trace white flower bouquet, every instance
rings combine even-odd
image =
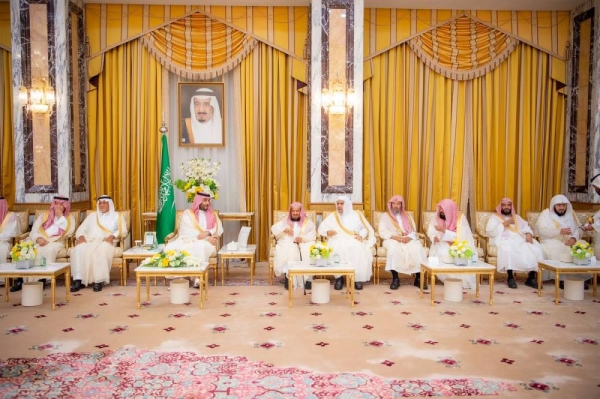
[[[313,259],[328,259],[333,252],[333,249],[326,244],[322,242],[317,242],[311,246],[309,250],[310,256]]]
[[[466,240],[456,241],[450,246],[448,254],[453,258],[470,259],[473,257],[474,253],[473,249],[469,246]]]
[[[591,244],[585,241],[578,241],[570,248],[570,252],[573,257],[579,260],[582,260],[586,258],[591,258],[594,254],[593,248]]]
[[[34,260],[37,256],[37,250],[33,242],[25,242],[21,241],[14,245],[11,250],[11,258],[13,262],[19,261],[30,260]]]
[[[166,250],[142,261],[141,266],[166,268],[171,267],[197,267],[201,266],[203,262],[198,258],[192,256],[187,251],[181,250]]]
[[[218,192],[220,185],[216,179],[216,175],[220,168],[220,162],[213,162],[209,159],[203,158],[194,158],[181,164],[180,169],[186,178],[176,180],[174,184],[177,188],[185,193],[187,198],[188,202],[192,203],[197,193],[201,192],[209,194],[216,199],[218,199]]]

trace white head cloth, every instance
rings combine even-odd
[[[363,227],[357,212],[353,210],[352,203],[350,199],[346,196],[342,195],[337,198],[336,202],[339,201],[344,201],[343,212],[340,216],[340,220],[343,226],[347,229],[353,231],[358,231]]]
[[[97,201],[97,211],[100,217],[98,219],[100,223],[104,227],[112,231],[116,231],[118,224],[118,214],[115,210],[113,201],[111,197],[103,195],[99,197]],[[101,213],[99,209],[99,205],[100,201],[104,201],[108,202],[109,206],[109,210],[105,213]]]
[[[563,195],[556,195],[551,199],[550,210],[550,216],[554,221],[558,222],[561,227],[569,227],[573,229],[577,228],[578,224],[573,215],[573,209],[571,204],[567,197]],[[554,207],[558,204],[566,204],[567,208],[565,213],[562,217],[556,214]]]
[[[213,144],[222,142],[222,118],[218,102],[214,94],[213,90],[206,88],[202,88],[197,90],[195,95],[190,99],[190,106],[192,129],[195,143],[202,143]],[[194,98],[203,99],[210,98],[210,104],[213,108],[214,112],[210,120],[206,123],[202,123],[197,120],[195,111],[194,102]]]

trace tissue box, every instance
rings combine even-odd
[[[559,256],[559,260],[562,262],[567,263],[571,263],[573,262],[573,258],[570,254],[566,253],[561,253]]]
[[[237,242],[231,242],[227,244],[227,250],[229,251],[233,251],[237,250]]]

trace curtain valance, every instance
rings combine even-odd
[[[141,38],[142,42],[166,69],[182,77],[193,79],[211,79],[233,69],[256,45],[257,40],[227,25],[212,19],[200,13],[194,13],[162,28],[152,31]]]
[[[518,40],[507,34],[475,21],[467,16],[462,16],[414,38],[409,41],[409,46],[426,65],[443,76],[454,80],[469,80],[483,75],[495,68],[505,60],[516,47]]]

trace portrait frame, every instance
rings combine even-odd
[[[157,244],[157,239],[156,232],[154,231],[144,232],[143,248],[151,249],[156,248]]]
[[[178,102],[179,124],[179,146],[184,147],[225,147],[225,111],[224,101],[225,99],[224,82],[187,82],[185,83],[178,83]],[[192,114],[192,100],[198,104],[198,114]],[[214,106],[207,107],[207,104],[212,104],[215,100],[218,107],[218,114]],[[193,96],[200,96],[204,97],[203,99],[197,98],[194,100]],[[200,120],[197,118],[208,118],[208,120]],[[207,108],[212,109],[212,112],[207,110]],[[199,131],[202,129],[206,131]]]

